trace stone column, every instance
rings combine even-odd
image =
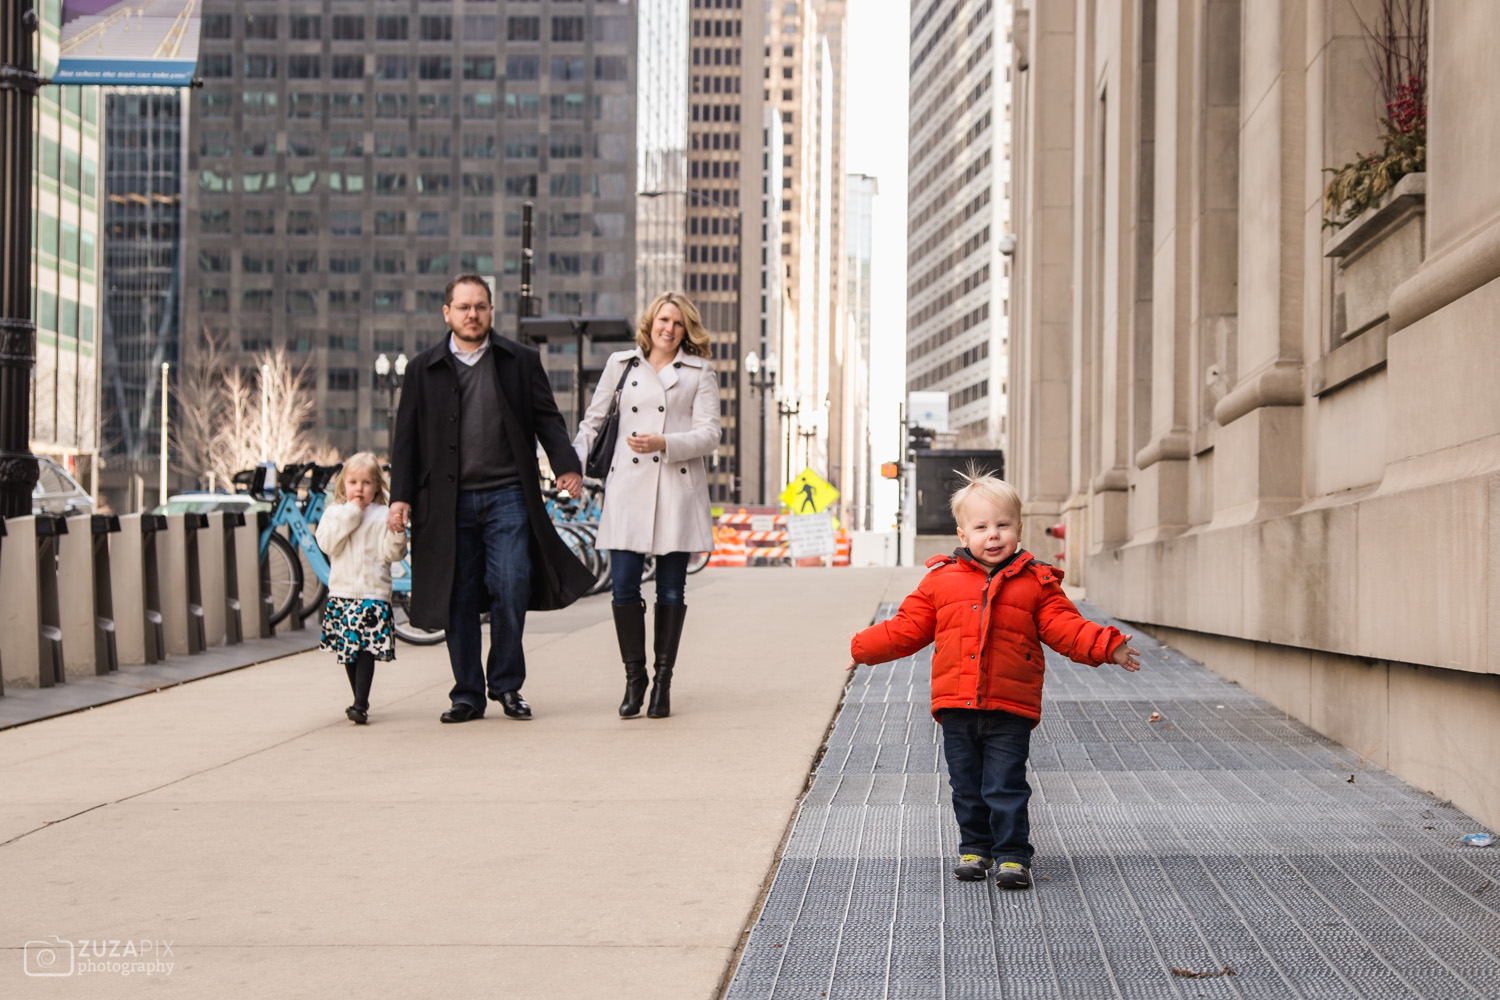
[[[1214,469],[1215,521],[1222,524],[1241,523],[1292,509],[1301,503],[1303,491],[1303,408],[1304,393],[1302,328],[1305,179],[1306,14],[1301,0],[1265,0],[1245,7],[1241,22],[1242,42],[1240,147],[1238,320],[1236,354],[1238,379],[1214,408],[1220,428],[1215,443]]]

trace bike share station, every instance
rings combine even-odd
[[[59,516],[43,514],[5,519],[0,583],[0,728],[100,705],[312,648],[318,641],[310,634],[276,636],[258,598],[248,608],[241,595],[261,593],[256,533],[240,512]]]

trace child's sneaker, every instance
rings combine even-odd
[[[996,872],[995,883],[998,888],[1012,890],[1022,890],[1030,888],[1031,884],[1030,870],[1028,866],[1013,862],[1002,862],[998,867]]]
[[[993,863],[992,859],[974,854],[963,854],[953,872],[956,879],[967,881],[976,881],[985,880],[987,871]]]

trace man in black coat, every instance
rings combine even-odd
[[[529,719],[532,711],[519,692],[526,676],[522,639],[526,611],[562,608],[589,590],[594,578],[557,535],[545,510],[535,452],[538,441],[549,458],[559,488],[578,496],[582,471],[537,351],[497,334],[492,327],[493,305],[488,284],[477,274],[460,274],[446,287],[443,313],[451,336],[415,357],[407,369],[391,450],[390,529],[412,528],[412,583],[410,619],[418,628],[444,629],[455,682],[443,723],[465,722],[484,715],[487,693],[511,718]],[[491,644],[487,662],[481,669],[481,613],[490,612]]]

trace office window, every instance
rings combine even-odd
[[[334,79],[362,79],[364,75],[365,60],[363,55],[335,55],[330,58],[330,77]]]
[[[494,233],[494,219],[493,212],[487,211],[480,212],[464,212],[462,216],[462,232],[465,237],[492,237]]]
[[[362,231],[362,213],[356,210],[336,210],[330,212],[329,218],[331,234],[337,236],[359,236]]]
[[[374,230],[376,235],[404,235],[406,228],[406,213],[402,211],[387,211],[374,212]]]
[[[321,36],[322,18],[318,15],[293,14],[289,18],[289,38],[296,40],[319,40]]]
[[[420,21],[420,38],[424,41],[451,41],[453,37],[451,16],[421,16]]]
[[[331,38],[336,41],[352,41],[363,40],[365,36],[365,20],[363,16],[355,15],[339,15],[331,18],[330,27]]]
[[[467,43],[482,42],[494,42],[498,36],[498,18],[490,15],[465,15],[463,25],[463,41]]]
[[[382,15],[376,17],[375,22],[377,41],[405,41],[408,37],[408,17],[399,15]]]
[[[497,142],[496,137],[492,134],[478,134],[468,133],[463,136],[463,144],[462,155],[466,158],[491,159],[495,157]]]
[[[550,62],[551,66],[551,80],[556,81],[583,81],[585,77],[585,60],[581,57],[552,57]]]
[[[448,134],[420,133],[417,140],[417,155],[422,158],[448,158],[451,154],[451,140]]]
[[[507,40],[513,42],[534,42],[540,40],[540,18],[535,16],[507,17]]]

